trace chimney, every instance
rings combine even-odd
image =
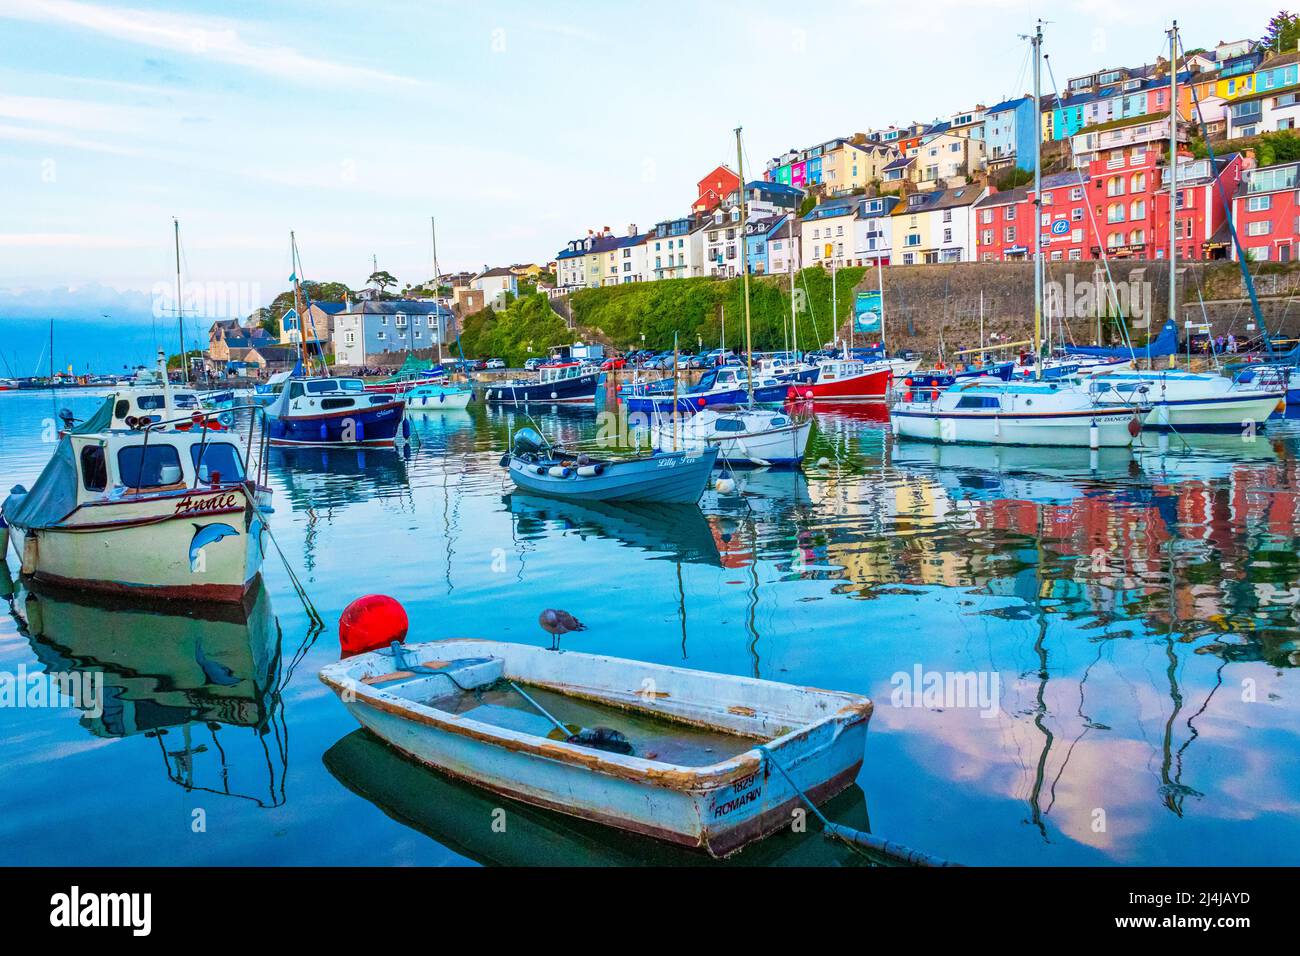
[[[628,237],[635,237],[637,233],[637,228],[635,223],[633,223],[628,225],[628,229],[627,233]]]

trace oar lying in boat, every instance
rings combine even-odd
[[[625,754],[632,754],[633,746],[621,732],[608,727],[580,728],[575,732],[570,726],[561,722],[516,683],[504,678],[505,683],[517,693],[561,732],[565,742]],[[418,664],[409,664],[405,661],[401,645],[394,640],[391,645],[395,669],[415,674],[445,677],[463,692],[472,690],[463,686],[447,671],[428,667]]]

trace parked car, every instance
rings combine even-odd
[[[621,357],[611,357],[602,362],[600,366],[601,370],[605,371],[621,369],[625,367],[627,363],[626,359]]]
[[[487,361],[485,367],[490,370],[499,369],[505,369],[506,363],[501,358],[492,358]]]
[[[526,360],[524,364],[524,369],[528,371],[534,371],[543,365],[545,360],[539,357],[534,357]]]

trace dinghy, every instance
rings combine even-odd
[[[805,806],[794,786],[820,805],[853,784],[861,766],[872,702],[861,696],[610,657],[487,640],[448,640],[364,653],[323,667],[319,676],[364,727],[404,754],[448,774],[522,802],[705,851],[718,858],[790,825],[794,809]]]
[[[594,501],[650,501],[662,503],[693,503],[699,501],[718,456],[717,446],[695,451],[668,452],[623,459],[596,459],[584,454],[553,447],[532,428],[524,428],[515,433],[511,449],[501,460],[516,486],[526,491],[558,497]]]

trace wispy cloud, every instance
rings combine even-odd
[[[250,39],[245,35],[256,33],[255,24],[220,18],[148,11],[123,7],[101,6],[67,0],[7,0],[0,8],[0,17],[77,28],[111,38],[201,60],[205,58],[309,85],[339,85],[361,83],[412,86],[419,85],[416,79],[366,67],[311,57],[289,46]]]

